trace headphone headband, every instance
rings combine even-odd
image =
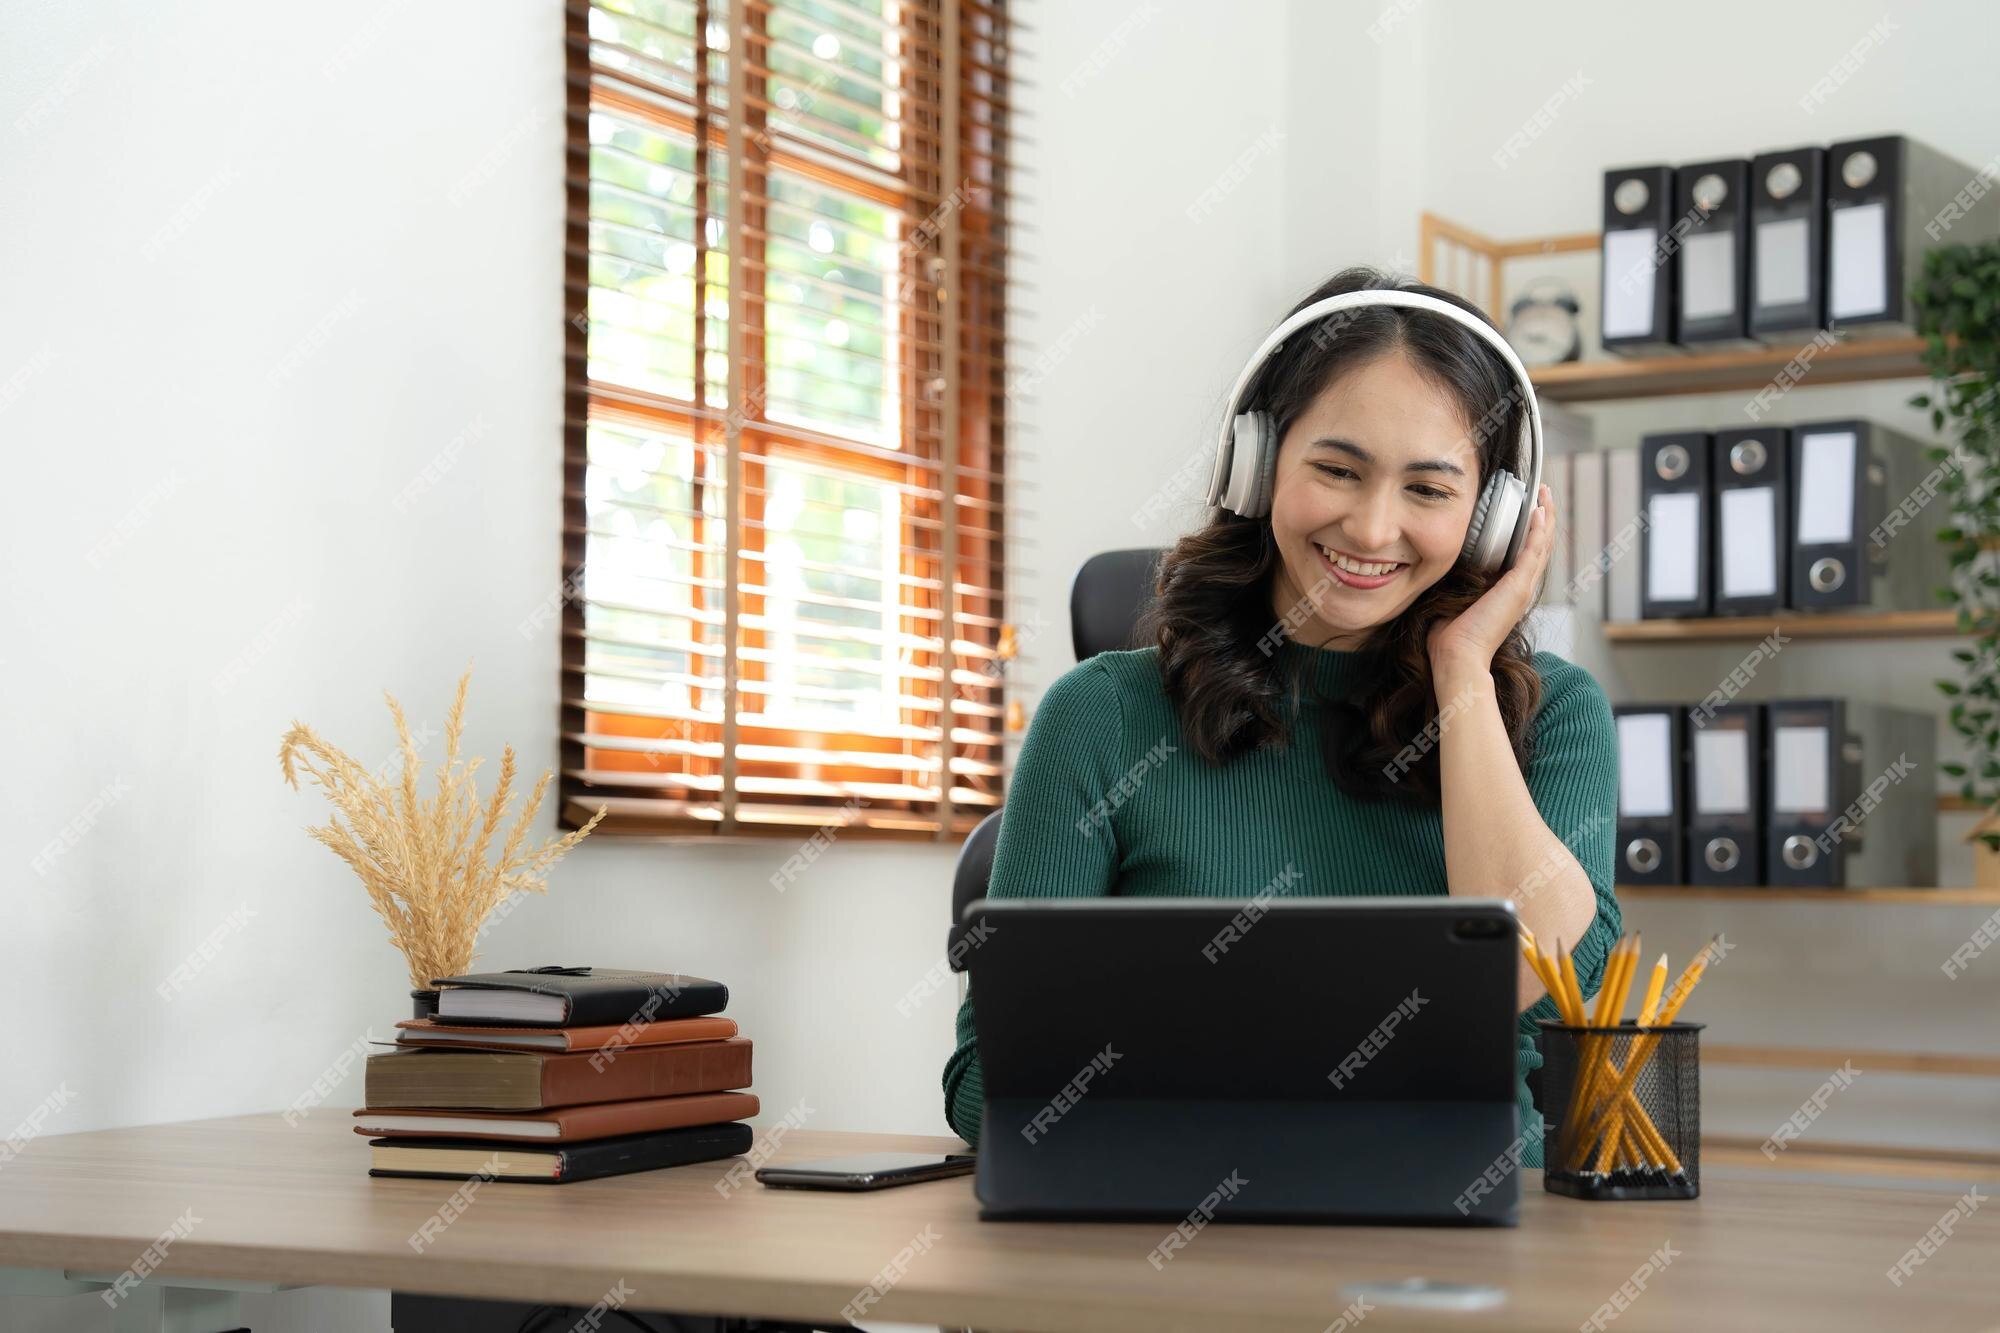
[[[1499,355],[1509,370],[1527,408],[1527,468],[1525,497],[1505,550],[1502,569],[1512,563],[1526,537],[1528,522],[1538,496],[1543,459],[1543,433],[1538,404],[1528,372],[1504,337],[1482,318],[1458,305],[1421,292],[1389,288],[1372,288],[1325,297],[1293,313],[1266,337],[1250,358],[1232,387],[1222,419],[1208,505],[1220,505],[1228,481],[1234,427],[1247,388],[1268,358],[1297,330],[1343,311],[1376,307],[1399,307],[1422,310],[1441,316],[1473,332]],[[1275,451],[1278,441],[1270,440],[1269,447]]]

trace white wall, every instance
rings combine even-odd
[[[299,830],[327,807],[280,783],[276,742],[295,717],[372,763],[392,753],[384,685],[420,720],[440,721],[456,674],[474,664],[468,749],[492,757],[509,741],[535,766],[555,760],[556,641],[521,626],[556,586],[559,517],[560,57],[557,6],[391,6],[348,35],[249,4],[13,14],[14,85],[75,92],[5,144],[0,168],[37,186],[9,195],[7,380],[9,635],[0,707],[30,779],[0,809],[18,907],[8,960],[23,993],[61,997],[6,1086],[1,1123],[67,1080],[66,1131],[284,1105],[357,1035],[402,1016],[401,966],[352,876]],[[1061,6],[1031,12],[1049,68],[1027,96],[1031,134],[1020,297],[1023,443],[1015,455],[1020,614],[1048,617],[1019,674],[1031,692],[1068,667],[1067,577],[1089,552],[1170,534],[1128,519],[1211,429],[1231,347],[1252,339],[1286,291],[1277,271],[1281,167],[1256,141],[1283,118],[1278,82],[1244,73],[1230,109],[1093,162],[1065,140],[1074,128],[1153,115],[1182,69],[1250,49],[1284,21],[1270,4],[1235,16],[1125,17]],[[489,935],[488,962],[606,959],[680,967],[729,980],[774,1104],[809,1096],[825,1125],[938,1131],[950,1000],[907,1022],[893,1008],[941,948],[953,848],[839,844],[782,896],[766,882],[790,846],[649,843],[596,836],[557,868],[549,898],[527,901]],[[241,907],[254,913],[170,1002],[154,986]],[[118,793],[67,850],[30,864],[111,783]],[[1248,150],[1242,177],[1197,221],[1185,211]],[[336,69],[257,59],[272,48],[335,53]],[[889,1034],[866,1058],[846,1036],[866,1025]],[[422,53],[471,39],[442,71]],[[226,1021],[259,1052],[216,1040]]]
[[[331,12],[214,0],[202,5],[6,6],[0,198],[0,437],[3,441],[0,726],[15,760],[0,813],[7,907],[0,970],[32,1019],[17,1024],[0,1090],[0,1134],[61,1094],[48,1133],[287,1107],[354,1042],[407,1014],[403,968],[351,874],[300,830],[327,806],[280,783],[276,744],[294,717],[373,764],[394,745],[380,690],[437,724],[459,671],[475,665],[467,749],[493,759],[510,742],[534,769],[556,761],[557,644],[518,627],[555,588],[559,554],[561,24],[558,4],[374,3]],[[1029,699],[1068,665],[1067,578],[1089,552],[1166,538],[1171,520],[1129,521],[1212,428],[1235,354],[1290,294],[1280,271],[1281,167],[1282,82],[1255,63],[1285,25],[1284,5],[1024,6],[1029,146],[1016,339],[1027,370],[1014,461],[1017,619],[1049,625],[1017,671]],[[894,1005],[941,956],[954,848],[838,844],[784,895],[767,883],[789,845],[663,845],[597,837],[555,869],[549,898],[528,901],[488,935],[487,966],[588,962],[682,968],[732,985],[731,1012],[759,1044],[756,1086],[772,1119],[803,1100],[816,1127],[945,1133],[939,1075],[951,1045],[952,989],[903,1018]],[[218,931],[215,954],[169,1001],[154,989]],[[1111,155],[1079,151],[1078,131],[1119,142]],[[396,500],[433,463],[442,475],[399,508]],[[1192,219],[1187,210],[1227,172],[1235,180]],[[329,1107],[359,1103],[357,1075],[335,1088]],[[32,864],[68,828],[75,845]]]

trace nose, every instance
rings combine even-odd
[[[1347,515],[1342,524],[1346,545],[1358,555],[1380,555],[1390,551],[1401,533],[1395,510],[1395,496],[1388,487],[1369,487],[1357,499],[1355,508]]]

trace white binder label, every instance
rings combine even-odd
[[[1696,596],[1698,581],[1698,557],[1700,550],[1700,494],[1692,491],[1657,494],[1649,497],[1646,570],[1647,598],[1655,602],[1690,601]]]
[[[1692,320],[1728,316],[1735,312],[1736,304],[1733,237],[1729,231],[1698,234],[1688,238],[1683,249],[1681,280],[1681,313],[1683,318]]]
[[[1604,338],[1642,336],[1652,332],[1656,232],[1651,227],[1604,232],[1603,333]]]
[[[1755,254],[1752,269],[1757,306],[1767,308],[1803,303],[1809,298],[1808,220],[1799,218],[1758,224],[1755,235]]]
[[[1888,312],[1887,271],[1886,204],[1872,203],[1831,210],[1830,227],[1831,276],[1830,314],[1837,319],[1881,315]]]
[[[1777,557],[1775,523],[1775,490],[1770,487],[1748,487],[1722,490],[1717,532],[1721,548],[1720,591],[1725,596],[1771,595],[1777,592]]]
[[[1699,814],[1746,814],[1750,812],[1748,734],[1745,730],[1710,726],[1694,732],[1694,808]]]
[[[1671,732],[1666,713],[1632,713],[1618,716],[1619,768],[1619,810],[1623,817],[1659,817],[1673,814]]]
[[[1805,545],[1852,541],[1857,438],[1852,431],[1807,434],[1801,443],[1796,544]]]
[[[1820,813],[1829,810],[1829,760],[1827,728],[1814,726],[1778,726],[1773,730],[1773,809],[1785,813]]]

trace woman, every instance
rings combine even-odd
[[[1510,898],[1536,938],[1570,948],[1585,993],[1595,992],[1621,918],[1612,890],[1617,769],[1613,721],[1603,691],[1585,671],[1548,653],[1530,654],[1521,631],[1552,549],[1552,512],[1543,486],[1521,551],[1505,574],[1479,573],[1458,559],[1485,478],[1514,462],[1524,412],[1506,364],[1472,332],[1430,311],[1370,306],[1288,338],[1252,381],[1246,401],[1272,415],[1279,444],[1268,517],[1248,519],[1221,507],[1166,555],[1140,635],[1153,647],[1101,654],[1071,669],[1046,690],[1018,756],[989,880],[991,896],[1452,894]],[[966,997],[944,1078],[947,1121],[976,1144],[983,1101],[972,994]],[[1521,1076],[1539,1066],[1534,1021],[1557,1016],[1531,968],[1519,967]],[[1361,288],[1401,287],[1473,308],[1440,290],[1355,268],[1335,275],[1296,307]],[[1528,1166],[1540,1165],[1538,1126],[1524,1081],[1518,1087]]]

